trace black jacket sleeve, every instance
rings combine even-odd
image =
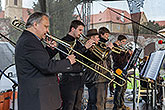
[[[45,48],[47,51],[51,59],[59,52],[55,49],[53,51],[50,47],[46,46]]]
[[[42,42],[39,42],[35,41],[34,43],[25,43],[23,48],[24,48],[25,57],[28,61],[30,63],[36,67],[44,74],[49,74],[63,72],[68,72],[72,70],[72,67],[69,60],[68,59],[64,59],[59,61],[51,59],[46,49],[44,49],[42,45],[38,44]]]

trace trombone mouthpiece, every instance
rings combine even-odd
[[[47,32],[46,35],[47,36],[49,36],[51,34]]]

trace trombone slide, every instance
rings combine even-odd
[[[94,71],[105,78],[109,80],[114,82],[115,83],[120,86],[124,86],[126,84],[126,80],[115,74],[106,68],[101,65],[98,64],[92,60],[88,58],[82,54],[70,47],[73,47],[69,44],[53,36],[51,36],[47,34],[45,35],[50,38],[60,44],[69,49],[75,53],[86,59],[96,65],[110,73],[114,74],[115,76],[124,81],[124,82],[125,83],[121,84],[117,82],[113,79],[112,79],[100,72],[96,70],[84,63],[77,59],[75,60],[85,66]],[[18,20],[14,20],[11,24],[13,27],[20,31],[23,31],[25,28],[25,23]],[[67,55],[70,55],[57,47],[53,47],[55,48],[61,52]],[[47,43],[44,39],[44,43],[45,43],[49,45],[51,44]],[[21,28],[22,27],[24,28]]]

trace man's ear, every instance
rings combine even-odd
[[[121,45],[121,41],[119,40],[118,39],[118,44]]]
[[[33,25],[34,28],[36,28],[38,24],[36,23],[38,22],[34,22]]]
[[[76,29],[73,27],[72,26],[71,31],[74,31]]]

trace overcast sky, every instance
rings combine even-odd
[[[165,0],[145,0],[144,2],[144,6],[143,11],[144,11],[146,15],[148,20],[154,20],[158,21],[159,20],[164,20],[165,22]],[[126,0],[124,1],[115,1],[107,2],[97,1],[93,3],[92,13],[95,14],[100,12],[101,11],[103,12],[106,8],[100,4],[103,4],[107,6],[107,7],[111,7],[119,9],[125,10],[129,12],[129,8],[128,7],[127,2]],[[39,0],[23,0],[23,7],[28,8],[32,8],[33,2],[37,2]],[[4,11],[4,8],[5,0],[1,0],[2,4],[2,7]]]

